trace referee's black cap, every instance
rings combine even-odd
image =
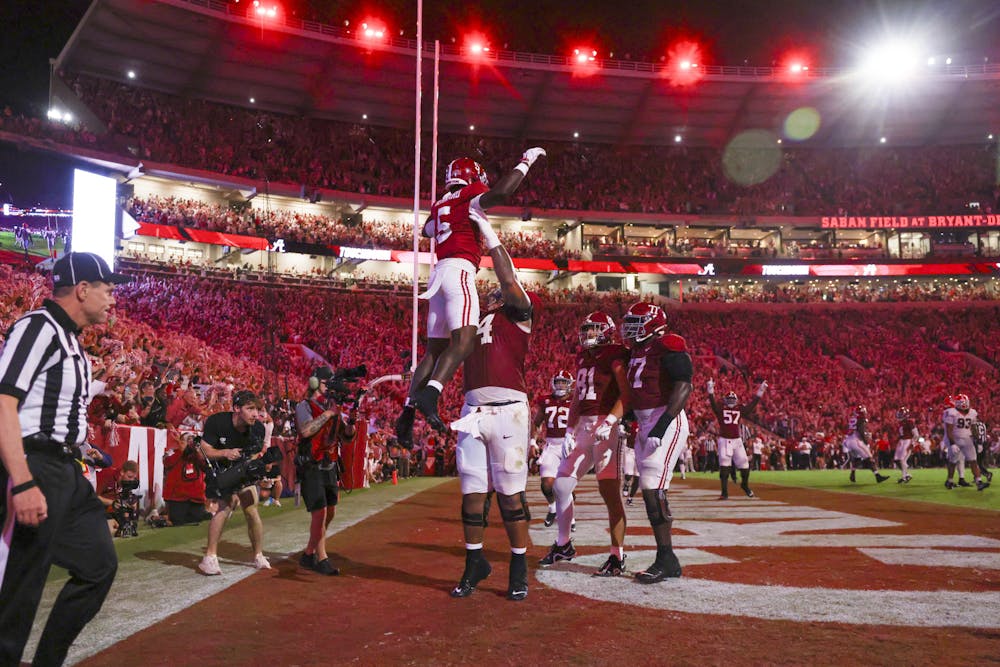
[[[102,282],[114,284],[129,282],[131,278],[125,275],[113,273],[106,262],[99,256],[93,253],[83,252],[69,252],[55,262],[53,269],[53,277],[54,287],[70,287],[82,282]]]

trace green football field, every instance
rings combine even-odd
[[[23,253],[23,248],[17,243],[13,231],[0,230],[0,249],[14,252]],[[32,247],[28,250],[30,254],[42,257],[48,257],[49,253],[48,246],[44,238],[38,234],[34,234]],[[56,244],[56,251],[62,253],[64,244],[61,239],[57,239]]]
[[[884,470],[891,478],[881,484],[877,484],[871,470],[856,470],[856,483],[849,482],[849,470],[755,471],[751,473],[750,483],[752,488],[767,484],[808,488],[832,492],[852,493],[891,497],[895,499],[937,503],[995,511],[1000,509],[1000,477],[996,478],[996,484],[980,492],[973,486],[949,490],[944,487],[946,472],[944,468],[910,469],[913,480],[906,484],[897,484],[900,474],[898,470]],[[694,473],[687,476],[696,479],[718,479],[717,473]],[[974,484],[971,471],[967,467],[965,477],[970,484]],[[759,495],[766,498],[766,489],[757,489]],[[738,487],[733,489],[730,482],[730,493],[740,493]]]

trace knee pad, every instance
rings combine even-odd
[[[642,490],[643,498],[646,509],[648,519],[653,527],[672,522],[672,516],[670,512],[665,490]]]
[[[476,511],[475,503],[470,502],[470,496],[463,497],[463,502],[461,514],[462,518],[462,524],[477,527],[487,527],[487,517],[490,508],[492,492],[485,497],[481,513]],[[467,508],[467,504],[472,506]]]
[[[498,503],[503,521],[505,522],[530,521],[530,516],[529,508],[526,500],[526,495],[523,491],[517,494],[509,495],[498,494]]]

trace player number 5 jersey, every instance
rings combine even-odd
[[[469,261],[478,269],[481,260],[480,241],[481,237],[477,221],[487,222],[485,212],[478,205],[478,196],[489,190],[483,183],[475,182],[457,191],[448,193],[432,206],[430,214],[425,224],[425,235],[435,238],[436,244],[435,252],[439,260],[450,258],[461,258]]]

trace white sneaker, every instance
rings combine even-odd
[[[210,576],[213,575],[222,575],[217,556],[210,556],[206,555],[198,565],[198,569],[205,574]]]
[[[253,564],[256,569],[271,569],[270,563],[266,557],[262,554],[256,554]]]
[[[280,507],[282,506],[279,500],[273,497],[269,499],[272,501],[271,503],[273,506]]]
[[[274,502],[273,498],[269,498],[260,504],[264,507],[273,506]]]

